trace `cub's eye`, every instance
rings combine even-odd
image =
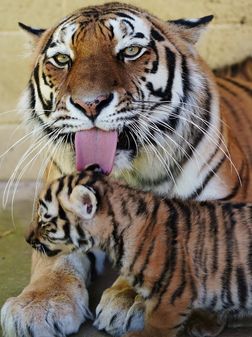
[[[126,48],[122,51],[123,56],[127,58],[133,58],[139,55],[142,50],[142,48],[138,46],[130,46]]]
[[[70,64],[71,60],[69,56],[65,54],[64,54],[59,53],[54,56],[53,55],[53,59],[57,65],[62,67]]]

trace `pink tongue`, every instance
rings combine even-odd
[[[92,128],[94,129],[84,131],[80,131],[76,133],[75,138],[76,162],[76,167],[78,171],[83,170],[87,165],[94,164],[99,164],[105,174],[109,174],[112,170],[117,146],[118,136],[116,131],[103,131],[98,129]]]

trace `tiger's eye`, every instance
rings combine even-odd
[[[69,56],[65,54],[59,54],[61,53],[57,54],[53,57],[56,62],[60,65],[65,65],[69,63],[70,62],[70,58]]]
[[[123,52],[124,54],[124,56],[129,57],[133,57],[137,55],[138,55],[141,50],[141,47],[137,46],[132,46],[125,48]]]

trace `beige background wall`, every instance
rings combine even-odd
[[[27,43],[27,36],[18,29],[17,22],[20,21],[32,26],[46,28],[57,22],[60,18],[79,7],[104,3],[104,1],[94,0],[15,0],[0,0],[0,7],[0,89],[0,142],[0,154],[25,133],[21,127],[17,128],[19,124],[19,118],[14,111],[7,113],[2,113],[15,108],[18,97],[29,76],[29,58],[25,57],[28,49],[24,47]],[[212,67],[217,67],[239,61],[248,55],[252,55],[252,0],[133,0],[128,2],[145,8],[164,19],[186,17],[193,18],[211,14],[215,14],[215,20],[199,44],[199,48],[201,53]],[[7,179],[15,167],[21,153],[24,153],[27,143],[13,148],[3,159],[0,169],[0,179]],[[30,179],[36,177],[37,170],[36,166],[25,174],[23,178]]]

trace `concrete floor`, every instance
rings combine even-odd
[[[19,189],[14,202],[14,217],[15,227],[13,223],[10,204],[4,211],[0,206],[0,308],[7,298],[18,295],[26,284],[28,283],[30,271],[30,263],[31,249],[25,242],[23,238],[25,229],[31,220],[34,185],[31,183],[22,183]],[[106,273],[106,277],[101,276],[90,289],[91,304],[93,309],[98,302],[104,288],[108,287],[112,282],[115,277],[115,273],[109,267]],[[73,335],[72,337],[102,337],[109,336],[92,328],[91,323],[83,326],[78,334]],[[252,328],[246,328],[240,329],[227,329],[220,337],[252,337]],[[0,182],[0,202],[1,204],[4,184]],[[2,335],[0,327],[0,337]]]

